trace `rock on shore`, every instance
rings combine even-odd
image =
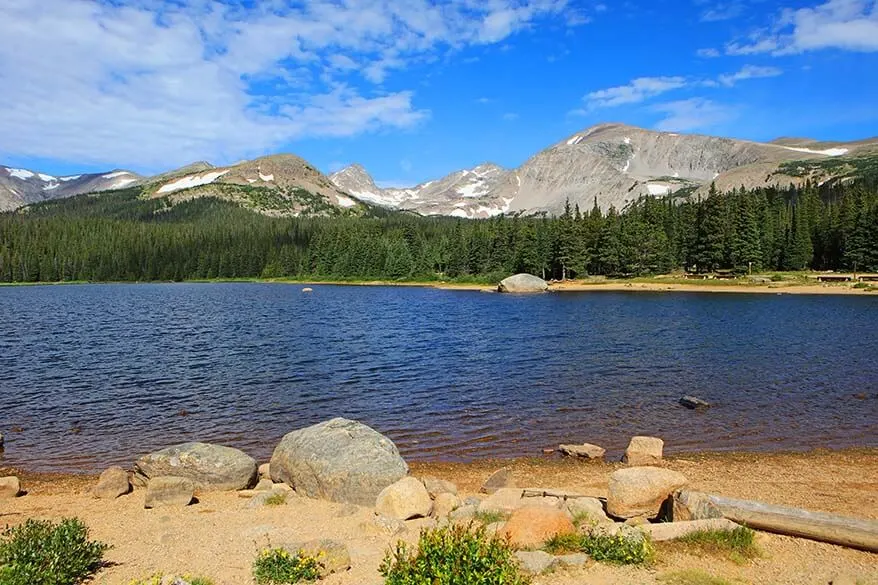
[[[245,489],[255,484],[258,466],[256,460],[239,450],[223,446],[193,442],[170,447],[142,457],[135,462],[135,475],[136,483],[145,483],[152,478],[159,476],[173,476],[187,478],[193,481],[199,489],[207,491],[228,491]]]
[[[288,433],[275,449],[270,462],[271,479],[276,482],[286,482],[299,493],[311,497],[366,506],[373,506],[379,493],[385,488],[406,476],[408,472],[408,467],[392,441],[371,428],[358,422],[342,418],[335,419]]]
[[[615,471],[610,475],[608,488],[607,511],[610,515],[619,518],[628,519],[640,516],[654,518],[658,515],[664,501],[672,494],[687,484],[686,477],[675,471],[654,467],[634,467]]]
[[[505,293],[532,293],[545,292],[548,288],[548,284],[541,278],[528,274],[516,274],[501,281],[498,286],[498,291]]]

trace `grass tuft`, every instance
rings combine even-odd
[[[272,494],[266,498],[264,502],[266,506],[278,506],[283,505],[287,502],[287,497],[286,493],[281,492],[277,492]]]
[[[755,532],[751,529],[742,526],[730,531],[710,530],[694,532],[675,540],[676,545],[695,550],[700,554],[707,554],[726,557],[735,562],[741,564],[760,555],[760,551],[755,541]]]
[[[507,520],[508,515],[498,511],[490,511],[488,512],[478,512],[472,517],[477,521],[487,526],[487,525]]]
[[[254,580],[260,585],[284,585],[293,584],[303,581],[316,581],[319,577],[320,566],[317,559],[300,552],[293,554],[283,549],[275,548],[261,551],[254,562],[253,567]]]
[[[645,535],[627,535],[622,533],[615,535],[577,533],[556,536],[546,542],[545,547],[546,551],[552,554],[560,554],[578,552],[586,553],[595,560],[617,564],[635,565],[650,564],[654,558],[654,548],[649,538]]]

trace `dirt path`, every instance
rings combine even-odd
[[[326,579],[326,585],[377,585],[382,582],[377,570],[385,551],[398,539],[374,525],[372,510],[296,497],[283,506],[251,509],[237,493],[204,494],[197,504],[184,509],[144,510],[142,490],[110,502],[93,500],[88,493],[94,477],[32,475],[22,474],[28,496],[0,503],[0,525],[16,524],[32,517],[47,518],[78,516],[86,522],[95,537],[113,545],[106,558],[113,564],[99,573],[96,584],[123,585],[158,572],[209,576],[218,585],[245,585],[251,583],[250,566],[259,547],[324,537],[345,541],[350,550],[354,566],[349,572]],[[878,520],[878,448],[834,452],[819,451],[802,454],[704,454],[668,459],[666,466],[686,474],[694,489]],[[536,579],[534,585],[654,585],[665,572],[699,567],[733,582],[772,585],[824,585],[839,572],[857,577],[862,585],[878,585],[878,555],[805,540],[767,534],[758,535],[764,556],[741,566],[722,558],[702,558],[684,551],[660,548],[656,564],[648,568],[625,568],[596,564],[580,569],[559,571]],[[456,482],[463,494],[474,494],[488,474],[502,466],[512,467],[518,486],[565,488],[597,496],[606,495],[607,476],[619,464],[591,464],[549,458],[497,462],[485,461],[465,464],[419,463],[411,465],[414,476],[432,475]],[[426,520],[411,521],[401,538],[413,542]]]

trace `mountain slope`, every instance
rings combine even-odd
[[[13,168],[0,165],[0,211],[9,211],[25,205],[51,199],[65,198],[85,193],[105,191],[124,188],[138,183],[143,177],[129,171],[117,170],[104,174],[86,174],[60,177],[56,177],[24,169]]]

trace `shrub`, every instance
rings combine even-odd
[[[621,533],[616,535],[577,533],[556,536],[546,542],[545,548],[549,552],[554,554],[572,552],[582,552],[587,554],[595,560],[619,564],[645,564],[651,562],[654,557],[654,549],[652,543],[646,535],[637,534],[628,535]]]
[[[49,521],[29,520],[17,527],[5,530],[0,538],[0,582],[4,585],[78,585],[100,568],[103,555],[109,546],[100,542],[88,540],[88,529],[78,518],[61,519],[58,524]]]
[[[287,498],[286,493],[282,492],[276,492],[278,493],[273,493],[265,499],[265,506],[279,506],[285,504]]]
[[[405,543],[399,541],[394,551],[387,554],[379,569],[385,580],[385,585],[525,585],[530,582],[529,578],[521,574],[508,541],[497,537],[489,537],[483,527],[476,528],[471,524],[467,526],[455,526],[421,531],[417,551],[410,552]]]
[[[320,567],[317,559],[306,555],[301,552],[294,554],[279,548],[262,550],[253,564],[253,572],[256,582],[261,585],[272,585],[293,584],[302,581],[315,581],[319,576]]]

